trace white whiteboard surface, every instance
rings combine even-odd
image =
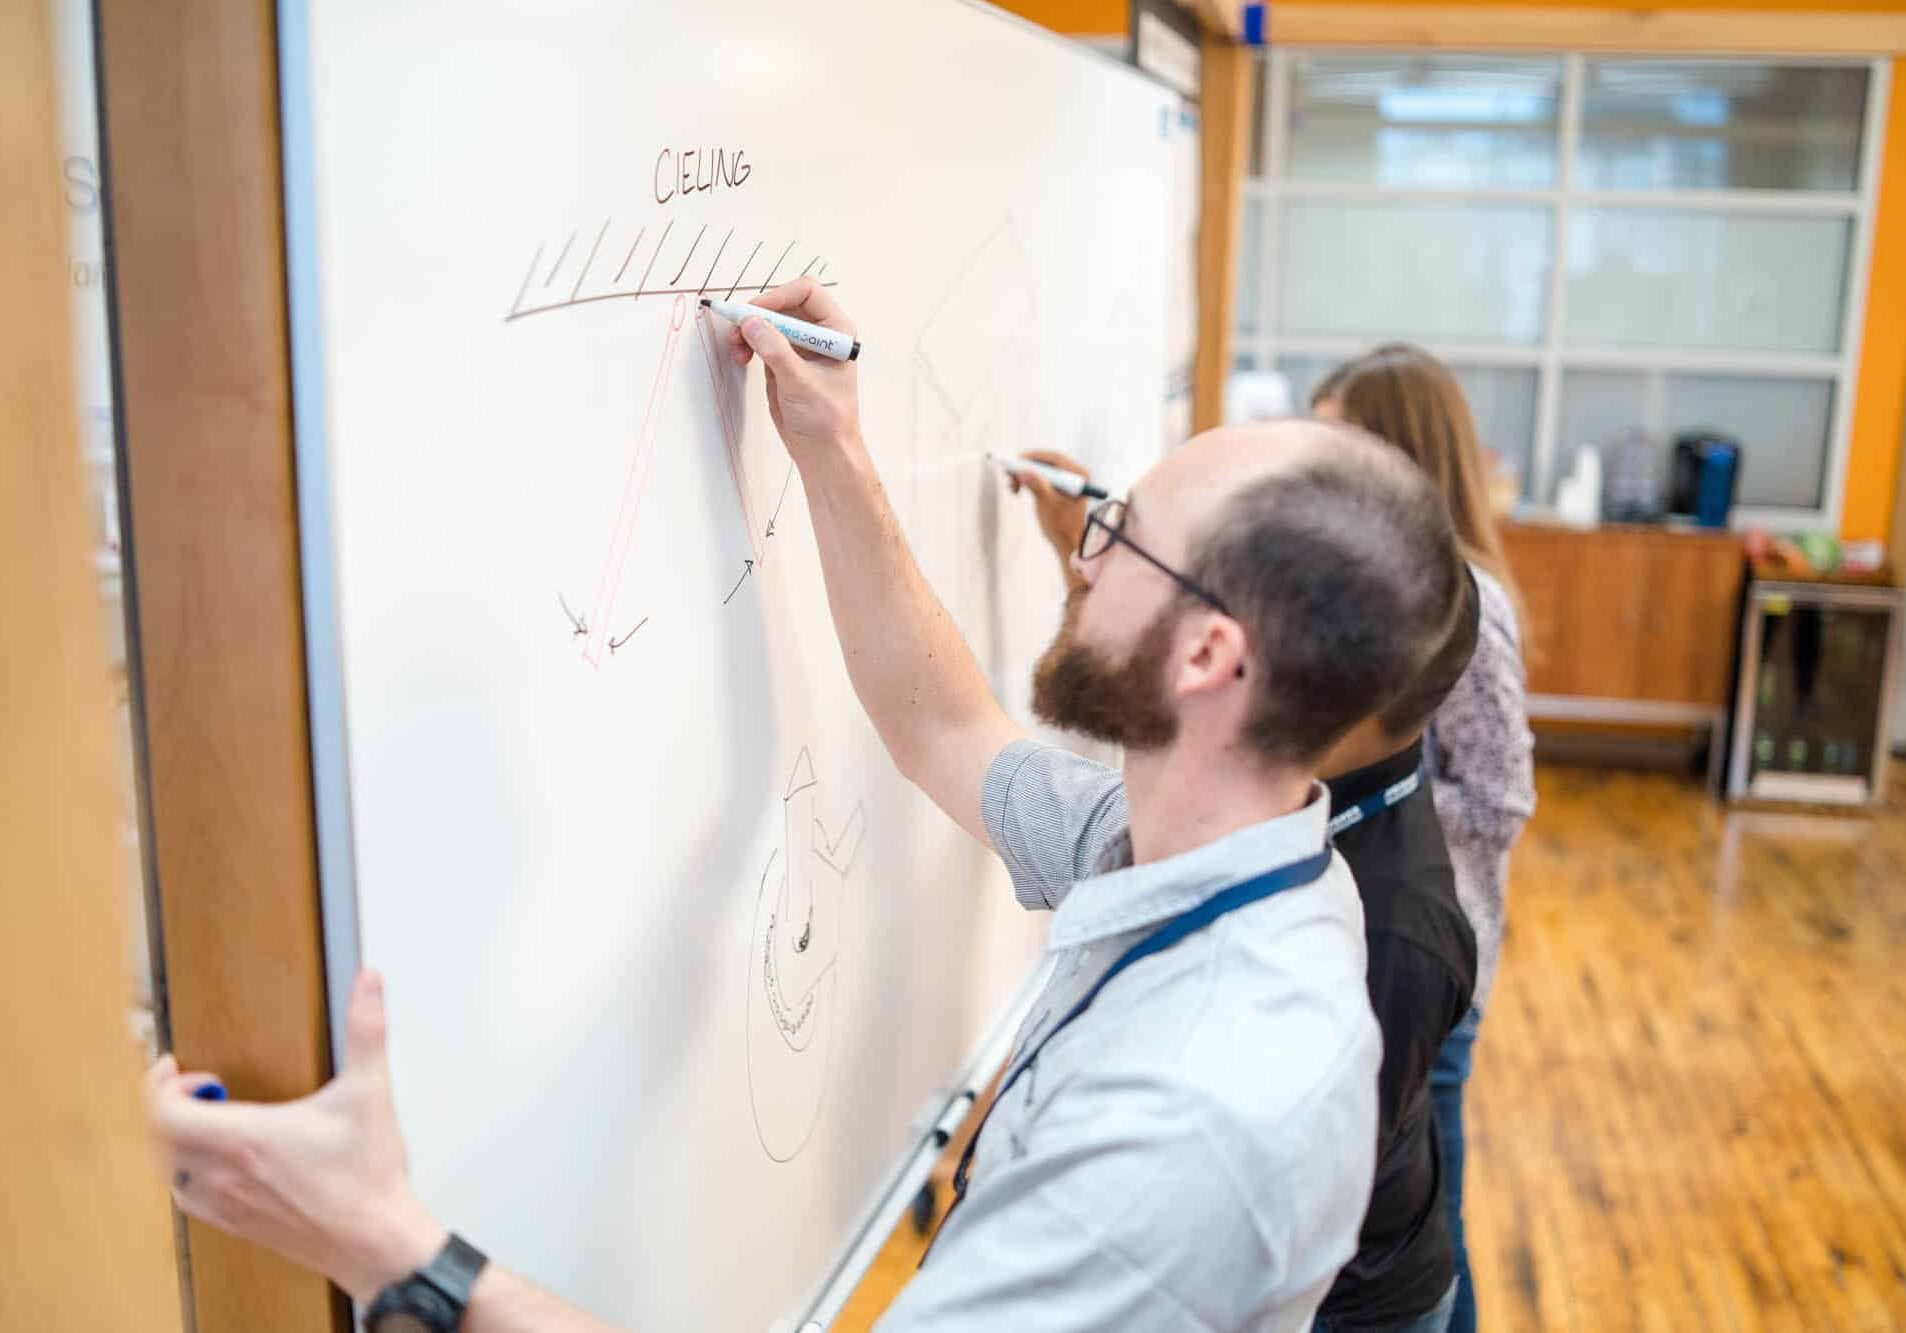
[[[806,501],[768,420],[760,377],[715,356],[693,300],[816,272],[859,320],[864,430],[917,553],[1010,708],[1023,717],[1027,674],[1057,624],[1061,582],[1026,506],[1005,496],[980,454],[1043,445],[1076,452],[1117,485],[1163,450],[1173,163],[1187,129],[1170,92],[992,11],[952,1],[679,5],[598,0],[311,0],[281,9],[294,352],[327,947],[334,998],[360,959],[388,975],[394,1073],[418,1191],[438,1216],[509,1265],[610,1320],[640,1329],[760,1329],[808,1310],[884,1180],[911,1150],[1040,954],[1045,922],[1018,911],[998,865],[898,778],[851,694],[826,608]]]

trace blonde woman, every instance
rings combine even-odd
[[[1471,1054],[1496,968],[1504,926],[1509,852],[1534,808],[1532,737],[1528,726],[1519,601],[1488,503],[1483,457],[1470,410],[1459,385],[1445,365],[1418,347],[1392,343],[1340,366],[1317,387],[1311,402],[1316,416],[1355,424],[1404,451],[1432,478],[1446,501],[1460,545],[1475,574],[1481,601],[1480,631],[1472,661],[1429,725],[1425,750],[1436,805],[1456,875],[1457,894],[1477,939],[1478,964],[1474,1008],[1446,1041],[1430,1077],[1444,1170],[1443,1191],[1456,1251],[1458,1293],[1449,1333],[1475,1333],[1477,1317],[1462,1224],[1464,1142],[1462,1100]]]

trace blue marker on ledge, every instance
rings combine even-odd
[[[196,1099],[209,1102],[223,1102],[229,1099],[226,1089],[220,1084],[214,1083],[199,1087],[193,1094]]]

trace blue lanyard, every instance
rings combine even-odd
[[[1326,827],[1331,838],[1400,803],[1421,788],[1424,771],[1421,765],[1409,775],[1379,792],[1333,815]]]
[[[1277,868],[1217,893],[1189,911],[1167,920],[1123,953],[1090,989],[1014,1067],[1001,1086],[963,1154],[954,1177],[954,1209],[963,1200],[976,1147],[993,1110],[1003,1101],[1007,1092],[1054,1036],[1081,1015],[1114,977],[1138,961],[1166,949],[1228,914],[1284,891],[1308,885],[1320,878],[1329,866],[1334,850],[1327,844],[1321,851],[1306,859]]]

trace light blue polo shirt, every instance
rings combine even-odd
[[[1368,1002],[1361,907],[1351,873],[1337,856],[1320,879],[1245,907],[1120,973],[1076,1020],[1048,1042],[994,1111],[977,1142],[968,1194],[880,1327],[884,1330],[999,1330],[1022,1333],[1068,1330],[1305,1330],[1337,1271],[1354,1253],[1374,1174],[1380,1036]],[[982,794],[985,825],[1026,907],[1052,910],[1053,978],[1019,1033],[1015,1061],[1140,937],[1223,888],[1316,853],[1325,843],[1329,799],[1320,785],[1304,808],[1164,861],[1132,867],[1123,779],[1117,771],[1056,748],[1019,740],[991,763]]]

